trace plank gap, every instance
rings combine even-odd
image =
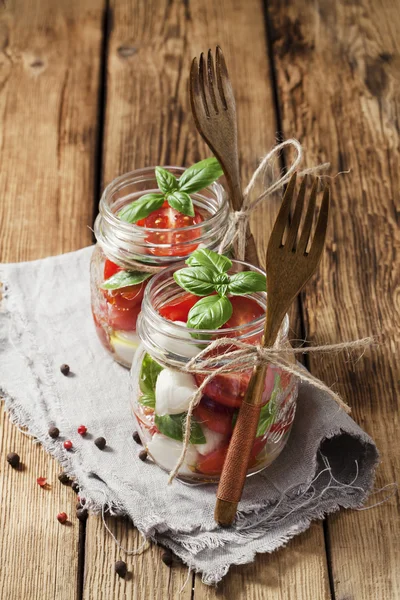
[[[87,521],[79,523],[78,551],[77,579],[77,600],[82,600],[83,596],[84,583],[85,565],[85,552],[86,530],[86,522]]]
[[[97,130],[95,150],[94,189],[93,204],[93,213],[92,224],[94,224],[98,211],[98,206],[102,192],[103,180],[104,135],[105,125],[105,116],[107,97],[107,71],[109,47],[109,41],[112,24],[112,10],[109,3],[109,0],[105,0],[105,4],[102,19],[102,40],[100,54],[99,86],[97,110]],[[96,244],[94,233],[92,233],[92,241]]]

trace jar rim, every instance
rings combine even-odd
[[[258,328],[250,333],[252,335],[264,329],[265,317],[264,313],[259,317],[250,322],[233,327],[228,328],[210,329],[193,329],[176,323],[165,318],[155,309],[151,300],[151,294],[161,277],[165,277],[170,274],[183,267],[188,266],[182,261],[164,269],[159,273],[152,277],[145,289],[142,307],[142,313],[147,312],[149,318],[161,327],[167,324],[172,337],[179,337],[179,333],[184,331],[190,334],[204,334],[205,336],[216,335],[223,337],[228,334],[243,333],[243,329],[250,329]],[[264,270],[244,261],[232,259],[232,264],[243,266],[253,271],[266,275]],[[289,319],[287,313],[282,322],[279,334],[281,338],[287,338],[289,330]],[[192,339],[196,343],[210,342],[209,339]],[[266,304],[267,292],[257,292],[258,295],[264,298]],[[255,293],[249,293],[246,297],[254,297]],[[182,289],[183,294],[186,291]]]
[[[126,232],[130,232],[139,235],[145,232],[160,232],[160,229],[139,226],[135,223],[129,223],[118,218],[108,205],[107,198],[119,189],[118,186],[127,179],[135,176],[139,179],[140,175],[155,174],[155,166],[150,166],[127,172],[113,179],[105,188],[101,196],[99,206],[105,208],[105,215],[102,216],[108,219],[110,224],[119,227]],[[226,210],[227,200],[227,196],[224,187],[216,181],[202,189],[208,189],[215,191],[215,195],[221,198],[220,205],[212,216],[199,223],[183,227],[162,229],[163,233],[175,233],[191,231],[199,228],[205,224],[211,225],[221,217],[221,211]],[[162,166],[163,169],[175,171],[182,174],[187,168],[170,165]],[[197,192],[192,195],[200,194]],[[129,182],[134,184],[134,181]]]

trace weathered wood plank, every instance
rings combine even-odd
[[[400,15],[396,4],[388,0],[378,3],[368,0],[335,3],[273,0],[270,6],[284,134],[297,136],[305,145],[309,162],[330,160],[333,165],[332,173],[351,167],[351,174],[336,179],[333,194],[332,222],[327,249],[319,274],[307,288],[303,302],[308,340],[324,343],[354,339],[369,334],[382,334],[381,344],[373,349],[353,368],[344,355],[311,361],[312,371],[337,389],[352,405],[354,418],[373,436],[381,452],[382,460],[376,483],[379,487],[395,481],[400,468],[399,417],[399,369],[394,354],[399,345],[399,259],[400,241],[398,231],[399,182],[398,157],[400,143],[399,134],[399,37]],[[331,563],[336,598],[381,600],[400,597],[400,538],[398,534],[400,523],[398,502],[394,499],[369,511],[340,513],[328,521]]]
[[[0,155],[1,162],[0,181],[1,198],[0,207],[0,261],[27,260],[78,248],[90,243],[89,225],[92,217],[98,89],[102,30],[101,19],[103,0],[77,0],[66,2],[9,0],[0,6]],[[0,492],[1,498],[0,527],[1,531],[0,558],[0,597],[11,599],[55,598],[59,600],[77,598],[76,582],[78,555],[78,521],[73,517],[71,526],[61,526],[56,519],[57,512],[63,511],[72,516],[75,512],[75,494],[56,480],[60,468],[41,448],[19,432],[2,412],[0,436]],[[13,471],[6,462],[6,454],[11,451],[18,452],[25,467],[20,471]],[[36,484],[38,476],[46,476],[51,488],[44,490]]]
[[[160,0],[149,0],[145,3],[135,0],[111,1],[110,34],[107,61],[107,100],[104,142],[103,185],[122,173],[136,168],[158,164],[188,165],[210,154],[195,129],[189,110],[188,93],[188,73],[192,57],[219,43],[224,50],[236,94],[239,116],[240,152],[244,182],[248,181],[260,158],[275,142],[276,125],[265,38],[262,4],[259,0],[249,0],[245,6],[239,0],[207,1],[201,3]],[[315,598],[321,600],[329,598],[322,526],[317,525],[287,548],[273,555],[260,555],[253,566],[235,569],[220,592],[204,587],[199,578],[195,578],[194,598],[226,598],[232,600],[244,597],[237,581],[246,580],[247,598],[256,598],[264,596],[269,575],[274,577],[274,590],[279,586],[281,598]],[[111,564],[121,556],[116,550],[115,544],[105,532],[99,519],[90,518],[87,525],[85,598],[126,598],[177,598],[177,591],[186,579],[186,568],[177,567],[170,579],[167,569],[160,561],[160,549],[153,548],[139,557],[126,559],[133,570],[132,580],[116,583]],[[253,232],[259,244],[261,258],[265,253],[267,236],[278,206],[276,199],[270,207],[261,209],[253,220]],[[133,526],[113,524],[129,548],[139,543]],[[182,597],[190,597],[191,586],[188,582]],[[293,559],[293,548],[297,556],[304,556],[298,561]]]

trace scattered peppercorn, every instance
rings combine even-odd
[[[72,441],[70,440],[66,440],[63,445],[65,449],[69,451],[70,450],[72,449],[73,445]]]
[[[58,521],[62,524],[66,523],[66,522],[68,518],[67,514],[64,512],[62,512],[57,515],[57,517]]]
[[[13,452],[9,453],[8,452],[6,459],[8,463],[9,463],[11,467],[16,469],[19,467],[20,463],[20,458],[18,454]]]
[[[79,486],[77,482],[73,482],[71,488],[72,486],[72,489],[77,495],[79,491]]]
[[[117,561],[114,567],[116,574],[117,574],[124,579],[127,573],[127,566],[125,562],[123,561]]]
[[[51,426],[48,431],[49,436],[53,439],[57,439],[59,436],[60,432],[58,428],[54,426]]]
[[[104,437],[99,437],[94,440],[94,444],[101,450],[103,450],[104,449],[106,445],[106,441]]]
[[[68,364],[62,364],[60,368],[61,373],[65,376],[68,376],[70,372],[70,368]]]
[[[63,484],[67,485],[71,483],[71,481],[67,474],[65,472],[61,472],[58,476],[59,481]]]
[[[172,551],[167,550],[165,551],[164,551],[161,558],[163,562],[166,566],[171,567],[173,564],[173,556],[171,552]]]
[[[86,426],[82,425],[80,425],[77,430],[80,435],[85,436],[87,432],[87,430]]]
[[[142,450],[139,454],[139,459],[143,461],[146,461],[147,457],[147,450]]]
[[[139,435],[137,431],[135,431],[132,436],[134,440],[137,444],[142,445],[142,443]]]
[[[43,488],[44,487],[46,486],[47,480],[47,479],[43,477],[40,477],[36,479],[38,485]]]
[[[78,508],[76,512],[76,515],[78,519],[82,522],[84,522],[87,520],[88,516],[88,510],[85,508]]]

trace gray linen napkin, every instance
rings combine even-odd
[[[265,471],[248,479],[235,526],[229,529],[220,529],[213,520],[215,485],[189,486],[176,481],[168,487],[166,474],[154,464],[137,459],[141,448],[132,439],[135,424],[130,408],[128,371],[116,364],[102,348],[95,333],[90,313],[89,290],[89,264],[92,247],[72,253],[27,263],[1,265],[0,270],[4,298],[0,310],[0,393],[14,422],[25,426],[79,483],[82,493],[91,509],[98,512],[106,503],[117,514],[128,515],[143,534],[168,546],[192,568],[203,573],[203,582],[215,585],[227,572],[230,565],[251,562],[257,552],[271,552],[308,527],[312,520],[343,507],[359,507],[365,500],[372,485],[378,455],[374,441],[328,397],[306,385],[301,385],[296,416],[291,436],[281,456]],[[56,424],[62,434],[59,440],[51,440],[47,433],[50,424]],[[107,448],[101,452],[92,442],[99,435],[107,439]],[[65,377],[59,372],[62,362],[70,365],[73,376]],[[83,438],[76,432],[79,424],[85,424],[91,436]],[[65,439],[73,440],[74,452],[67,452],[62,445]]]

